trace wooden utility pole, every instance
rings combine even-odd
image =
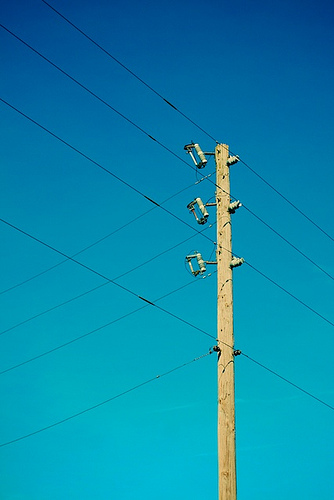
[[[234,391],[233,310],[232,269],[230,265],[232,258],[231,223],[231,216],[229,211],[230,197],[229,164],[228,166],[229,148],[224,144],[218,144],[215,150],[216,172],[216,184],[223,189],[217,188],[216,196],[217,212],[217,279],[218,285],[217,306],[218,346],[221,350],[218,354],[218,463],[219,485],[219,500],[236,500],[236,464],[235,441],[235,396]]]

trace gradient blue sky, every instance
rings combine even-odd
[[[55,7],[220,142],[227,145],[327,232],[333,235],[333,25],[334,9],[332,1],[182,1],[161,2],[52,0]],[[194,500],[217,499],[216,402],[216,360],[214,354],[55,428],[0,448],[1,472],[0,498],[6,500],[101,499]],[[209,337],[152,307],[148,307],[73,344],[0,376],[2,408],[0,445],[68,417],[207,352],[213,343]],[[1,218],[71,256],[152,208],[152,204],[1,102]],[[207,181],[194,185],[197,179],[214,171],[214,159],[198,174],[56,70],[2,28],[0,32],[2,77],[0,97],[159,203],[188,186],[164,206],[197,229],[185,206],[198,195],[206,202],[214,196],[214,186]],[[235,361],[236,393],[238,500],[329,500],[333,498],[333,411],[241,356]],[[191,141],[199,142],[203,150],[214,151],[215,142],[186,120],[83,37],[40,0],[1,2],[1,23],[188,162],[183,146]],[[189,286],[166,297],[158,305],[216,336],[216,275],[194,281],[184,266],[184,256],[198,249],[207,260],[213,255],[214,245],[158,208],[77,257],[82,263],[113,279],[185,240],[193,238],[118,280],[121,285],[152,301],[193,281]],[[245,265],[234,271],[235,347],[333,406],[333,327]],[[110,283],[82,297],[0,335],[1,372],[142,307],[143,301]],[[233,216],[233,248],[238,254],[333,323],[333,281],[264,226],[244,208]],[[333,242],[239,163],[232,169],[231,193],[333,276]],[[1,332],[104,283],[103,279],[70,261],[1,295]],[[1,292],[64,260],[60,255],[1,223]],[[205,232],[215,241],[215,226]],[[216,222],[213,208],[208,221]]]

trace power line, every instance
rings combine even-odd
[[[50,249],[61,255],[67,259],[75,263],[108,281],[114,284],[118,287],[138,298],[151,304],[152,305],[157,307],[162,310],[168,314],[172,315],[173,314],[161,308],[155,304],[137,294],[131,290],[121,285],[115,281],[107,277],[101,273],[93,269],[61,251],[50,245],[46,243],[11,223],[1,218],[0,217],[0,221],[28,237]],[[318,316],[331,325],[334,326],[334,323],[333,323],[315,310],[299,299],[294,295],[283,287],[260,271],[248,262],[247,263],[249,266],[273,284],[303,305]],[[212,242],[212,240],[204,235],[203,231],[197,233],[202,235],[208,239]]]
[[[159,306],[145,298],[138,295],[126,288],[121,286],[122,290],[123,289],[127,291],[136,296],[148,304],[156,307],[160,310],[180,321],[185,324],[199,331],[205,335],[210,337],[210,338],[214,339],[215,337],[209,333],[184,319]],[[246,356],[252,361],[256,362],[256,363],[269,371],[283,380],[284,380],[294,386],[298,389],[302,390],[305,394],[307,394],[323,403],[324,404],[329,407],[332,408],[331,406],[315,397],[295,384],[289,381],[275,372],[262,365],[254,360],[250,357],[246,355],[244,356]],[[83,335],[78,338],[71,341],[62,346],[59,346],[50,351],[51,352],[52,352],[59,349],[64,346],[74,342],[80,338],[82,338],[91,334],[103,328],[109,325],[105,325],[103,326],[98,328],[93,331]],[[33,360],[43,356],[49,353],[49,352],[48,352],[38,356],[31,360],[29,360],[7,370],[5,371],[8,371],[22,365],[27,363]],[[297,298],[291,294],[271,280],[269,281],[271,281],[278,286],[283,290],[296,299]],[[234,347],[227,344],[221,341],[219,342],[221,343],[232,349],[234,349]],[[96,274],[98,274],[106,279],[107,279],[112,282],[114,281],[110,280],[99,273]],[[321,316],[317,313],[315,314],[317,314],[331,324],[327,319]],[[132,313],[137,312],[137,310],[133,311],[127,315],[134,314]],[[33,237],[34,240],[38,241],[43,244],[44,243],[40,241]],[[20,231],[29,236],[28,233],[23,232],[25,231],[20,230]],[[123,318],[123,317],[116,320],[112,322],[118,321]],[[82,266],[84,267],[90,270],[91,269],[86,266]],[[300,302],[304,305],[306,305],[298,299],[297,300]],[[73,259],[69,258],[70,260],[74,260],[74,262],[78,262]],[[314,312],[317,312],[310,308],[308,308]],[[47,247],[51,248],[53,248],[48,245],[46,245]],[[10,224],[9,224],[10,226],[16,228]],[[119,284],[115,283],[118,286],[120,286]],[[257,271],[254,267],[253,269]],[[139,310],[143,308],[139,308],[138,310]],[[3,221],[3,219],[0,219],[1,220]]]
[[[334,411],[334,407],[317,397],[312,394],[296,384],[292,382],[278,373],[252,358],[246,354],[242,352],[241,353],[242,355],[247,358],[251,361],[284,381],[295,388],[307,395],[326,406]]]
[[[108,281],[113,283],[117,286],[149,304],[156,307],[160,310],[164,312],[168,315],[193,328],[212,338],[216,338],[211,334],[182,318],[159,306],[155,303],[137,294],[131,290],[121,285],[74,259],[36,238],[32,236],[28,233],[7,222],[0,218],[0,222],[1,221],[36,241],[57,252],[66,257],[70,260],[76,263],[98,275],[102,277]],[[332,326],[334,326],[332,322],[323,316],[280,285],[250,264],[248,263],[249,267],[250,267],[268,280],[283,291],[296,300],[301,304],[307,308],[312,312],[321,318]],[[227,346],[232,349],[234,347],[224,343]]]
[[[219,142],[209,133],[205,130],[194,121],[158,92],[135,73],[87,34],[51,5],[44,0],[41,1],[76,30],[114,61],[150,90],[152,92],[160,98],[188,121],[201,131],[208,137],[217,143]],[[254,169],[242,159],[240,157],[240,160],[244,165],[247,168],[294,209],[331,240],[334,241],[334,238],[324,230],[314,221],[301,210],[285,196]]]
[[[95,333],[111,325],[128,317],[151,305],[156,305],[145,299],[143,299],[147,304],[97,328],[80,336],[41,354],[27,360],[0,372],[0,375],[13,370],[47,355]],[[263,368],[284,381],[326,406],[334,410],[334,407],[325,402],[299,386],[251,357],[242,351],[235,351],[246,357],[251,361]],[[161,309],[175,318],[218,342],[218,344],[222,344],[231,349],[234,350],[234,346],[231,346],[220,340],[218,340],[210,333],[183,319],[163,309]],[[155,302],[159,301],[195,282],[192,281],[156,299]]]
[[[50,308],[26,319],[0,332],[0,336],[12,330],[37,318],[50,312],[67,304],[85,296],[92,292],[105,286],[111,283],[108,281],[76,296]],[[122,277],[131,273],[174,249],[193,238],[196,235],[192,235],[192,236],[178,243],[154,256],[148,260],[121,274],[113,279],[114,280],[120,279]],[[26,281],[21,283],[22,284],[33,279],[33,278],[45,273],[63,263],[69,260],[65,260],[60,263],[38,274]],[[85,250],[83,250],[71,256],[74,257]],[[208,230],[207,228],[202,231]],[[15,287],[11,287],[12,290]]]
[[[97,245],[108,238],[127,227],[141,218],[145,216],[157,208],[159,208],[156,206],[144,212],[138,216],[124,224],[115,230],[94,242],[72,255],[72,257],[75,257]],[[63,264],[69,260],[66,259],[34,275],[29,278],[6,289],[2,291],[0,291],[0,295],[4,294],[35,279],[36,278],[45,274]],[[160,203],[161,205],[185,191],[194,185],[193,183],[174,194],[170,196]]]
[[[215,138],[197,124],[185,114],[153,88],[142,79],[114,56],[94,40],[62,14],[54,8],[54,7],[44,0],[42,0],[45,4],[62,18],[91,42],[109,57],[112,59],[124,69],[156,95],[191,123],[214,141],[217,142]]]
[[[268,368],[265,367],[254,360],[251,360],[255,362],[266,369]],[[273,370],[268,369],[271,373],[273,373],[279,376],[279,375],[272,371]],[[290,383],[290,382],[283,378],[283,377],[279,377],[286,381]],[[303,390],[306,394],[311,395],[313,397],[312,395]],[[298,388],[300,389],[299,387],[294,384],[291,384]],[[147,302],[148,302],[147,300],[142,298],[143,297],[139,297],[141,298]],[[314,399],[316,399],[321,402],[323,402],[317,398]],[[53,424],[53,425],[49,427],[51,427],[58,424]],[[145,382],[144,384],[140,384],[143,385],[149,382]],[[36,433],[37,432],[30,434],[31,435]],[[331,408],[333,408],[329,406],[330,405],[326,405],[328,406]],[[250,358],[247,356],[250,360],[252,358]],[[11,444],[9,443],[4,443],[7,444]],[[86,410],[84,411],[88,411],[90,410]],[[62,420],[61,424],[63,422]],[[72,418],[74,417],[69,417]],[[46,429],[41,429],[44,430]],[[36,431],[39,432],[41,431]],[[29,436],[24,436],[27,437]],[[128,390],[127,392],[129,392]],[[118,397],[117,395],[116,397]],[[112,399],[114,399],[113,397]],[[326,404],[325,402],[324,404]],[[66,420],[68,420],[67,418]],[[21,437],[20,439],[22,439]],[[16,439],[15,441],[17,441]],[[14,442],[13,440],[12,442]]]
[[[248,207],[243,203],[242,207],[247,211],[255,218],[274,233],[274,234],[280,238],[291,247],[301,255],[319,270],[321,271],[331,279],[334,280],[334,277],[313,260],[307,255],[292,243],[286,238],[278,231],[272,227],[269,223],[265,222],[261,217],[256,214]],[[218,189],[224,192],[230,195],[231,199],[238,201],[240,201],[230,193],[225,192],[225,190],[215,182],[208,178],[207,181],[212,184]]]
[[[101,326],[69,341],[22,362],[16,365],[10,367],[0,372],[0,375],[18,368],[43,357],[72,344],[122,320],[134,314],[151,305],[155,305],[156,304],[144,299],[143,299],[147,304]],[[330,408],[334,409],[333,407],[287,379],[249,356],[241,351],[239,352],[250,360],[296,388],[301,391]],[[222,344],[234,351],[234,347],[216,339],[213,335],[178,316],[163,309],[162,310],[176,319],[199,331],[205,335],[215,340],[220,344]],[[178,288],[169,292],[158,298],[153,302],[157,302],[196,282],[193,280]],[[106,285],[104,284],[100,286]]]
[[[123,290],[164,312],[168,315],[177,319],[183,323],[194,328],[208,336],[213,337],[212,336],[200,328],[181,318],[151,301],[139,295],[130,289],[118,283],[112,279],[86,265],[75,259],[67,255],[63,252],[50,245],[35,237],[23,230],[5,220],[0,217],[0,221],[35,241],[65,257],[71,261],[77,264],[83,268],[99,276]]]
[[[76,148],[28,116],[0,97],[2,102],[35,124],[54,137],[103,170],[108,173],[121,182],[129,187],[155,205],[158,206],[167,213],[178,220],[183,224],[189,227],[193,230],[199,233],[193,226],[187,223],[176,215],[160,205],[133,186],[119,177],[109,170],[104,167],[100,164],[86,155]],[[191,168],[196,171],[198,171],[166,146],[160,142],[155,141],[174,156]],[[13,36],[21,41],[48,62],[58,69],[56,65],[43,56],[37,51],[31,47],[25,42],[15,35],[13,34]],[[287,292],[291,297],[296,298],[295,296],[276,283],[270,278],[267,277],[264,273],[260,272],[261,275],[276,285],[281,289]],[[332,323],[314,310],[298,299],[297,300],[330,324],[334,327],[334,324]],[[96,97],[103,102],[109,107],[114,110],[114,108],[93,93],[88,89],[78,82],[81,87],[85,88],[88,92]],[[135,124],[134,125],[149,137],[153,137]],[[222,188],[210,179],[207,180],[221,190]],[[77,81],[59,68],[59,70],[75,82]],[[203,236],[211,242],[214,242],[204,234]],[[13,33],[5,28],[11,35]],[[116,110],[119,115],[123,116],[123,115]],[[125,117],[124,118],[128,121],[133,122]]]
[[[276,235],[301,255],[319,270],[321,271],[334,281],[334,277],[308,256],[292,243],[279,232],[275,229],[268,223],[264,221],[261,217],[256,214],[248,207],[243,203],[242,206],[247,211],[255,218],[259,221]],[[206,180],[213,185],[218,189],[227,194],[234,200],[239,201],[237,198],[230,193],[228,193],[220,186],[216,182],[209,178],[205,179]]]
[[[0,101],[2,102],[20,114],[52,136],[68,147],[73,150],[86,159],[102,170],[116,179],[120,182],[125,185],[150,202],[171,216],[197,233],[200,233],[190,224],[189,224],[172,212],[164,207],[160,204],[149,197],[129,183],[115,174],[99,163],[94,160],[90,157],[75,147],[70,144],[42,125],[37,122],[33,119],[0,97]],[[192,168],[189,164],[172,152],[173,155],[181,159],[184,163]],[[211,242],[214,241],[205,235],[203,236]]]
[[[79,154],[83,157],[111,175],[121,182],[129,187],[155,205],[159,207],[170,215],[178,220],[183,224],[189,227],[197,233],[202,235],[202,233],[198,231],[192,226],[150,198],[133,186],[119,177],[85,154],[58,136],[12,105],[0,97],[2,102],[17,112],[61,142]],[[264,277],[294,298],[296,298],[295,296],[286,290],[264,274],[256,269],[255,267],[251,266],[255,270],[257,271]],[[329,321],[328,320],[298,299],[295,299],[314,312],[320,317],[332,325],[334,324]],[[223,191],[224,191],[221,187],[209,178],[207,180],[215,186]],[[189,167],[193,169],[193,167],[186,162],[180,157],[174,153],[172,153]],[[271,229],[277,234],[280,234],[266,223],[264,224]],[[213,243],[215,242],[204,234],[203,236]],[[248,208],[247,209],[252,215],[256,215]],[[258,216],[256,216],[260,221],[264,223]],[[236,198],[229,193],[232,198],[236,199]],[[327,274],[329,274],[321,268],[319,268]],[[280,235],[281,239],[286,239]],[[306,257],[312,262],[310,258]],[[303,254],[300,250],[299,253]],[[291,244],[291,246],[295,246]]]
[[[246,264],[255,271],[266,279],[288,295],[308,309],[322,319],[332,326],[334,327],[334,323],[329,320],[324,316],[319,313],[296,296],[280,285],[275,281],[266,275],[261,271],[251,264],[249,262],[245,261],[245,265]]]
[[[157,140],[151,135],[134,122],[128,118],[107,102],[62,69],[18,36],[0,23],[1,27],[48,63],[52,65],[56,69],[66,76],[79,86],[127,121],[151,139],[152,139],[163,148],[175,157],[197,172],[197,169],[190,165],[182,158],[161,142]],[[317,264],[304,253],[291,243],[278,232],[265,222],[252,211],[244,205],[249,212],[282,239],[319,269],[332,279],[334,279],[330,274]],[[1,99],[5,103],[40,127],[46,131],[48,130],[36,122],[13,106]],[[137,192],[156,205],[164,209],[152,199],[135,189]],[[120,179],[108,170],[95,162],[93,163],[98,166],[120,180]],[[220,189],[222,188],[210,179],[207,180]],[[283,198],[287,201],[295,208],[297,208],[284,197]],[[243,160],[242,162],[249,168],[250,168]],[[58,138],[55,134],[51,133],[54,137]],[[52,7],[45,2],[51,9]],[[321,228],[314,223],[320,230]],[[299,209],[297,210],[304,215]],[[173,214],[174,217],[178,217]],[[308,220],[312,221],[307,217]]]
[[[83,339],[100,331],[118,322],[123,320],[136,313],[148,307],[149,307],[150,303],[147,304],[140,307],[125,314],[109,322],[66,342],[26,360],[19,363],[1,371],[0,370],[0,375],[1,375],[37,360],[72,344]],[[154,301],[157,302],[195,283],[195,279],[191,281],[169,292]],[[209,333],[203,330],[199,330],[204,334],[210,337],[215,340],[215,337]],[[190,323],[186,323],[191,327],[198,330],[196,326]],[[183,322],[184,320],[176,316],[175,317],[179,320]],[[233,350],[233,347],[226,344],[225,345]]]
[[[0,444],[0,448],[6,446],[22,440],[47,430],[64,423],[86,413],[104,405],[127,394],[136,390],[158,379],[168,375],[195,362],[196,362],[212,354],[211,348],[208,353],[195,358],[190,361],[176,367],[152,378],[151,378],[124,391],[95,405],[85,409],[72,415],[47,426],[9,441]]]
[[[260,179],[271,189],[278,195],[308,221],[326,236],[331,240],[334,241],[334,238],[314,221],[301,210],[285,196],[272,185],[252,168],[243,160],[240,158],[241,163],[242,163],[254,174]]]
[[[20,114],[66,145],[91,162],[114,177],[157,206],[178,220],[183,224],[189,227],[197,233],[202,234],[201,232],[197,231],[194,227],[183,220],[145,195],[136,188],[117,176],[97,162],[52,132],[47,129],[31,118],[1,98],[0,101],[1,101]],[[334,324],[309,306],[296,297],[263,273],[247,262],[247,264],[264,277],[279,288],[295,299],[334,327]],[[222,189],[221,187],[210,179],[207,180],[218,188]],[[57,251],[68,259],[78,262],[62,253],[62,252]],[[212,239],[203,234],[203,236],[211,242],[214,243]],[[14,228],[16,227],[9,223],[8,223],[2,219],[0,220]],[[28,234],[18,228],[18,230],[29,236]],[[42,242],[34,237],[31,237],[37,241]],[[84,267],[84,264],[79,264]],[[188,166],[190,165],[186,162],[185,162]],[[52,247],[46,244],[46,246]],[[175,153],[173,153],[176,157]]]
[[[197,169],[190,165],[182,158],[161,142],[157,140],[151,135],[107,102],[62,69],[30,45],[7,28],[0,23],[1,27],[52,66],[70,79],[79,86],[127,121],[170,153],[191,168],[197,172]],[[290,242],[261,218],[244,205],[245,209],[283,240],[293,248],[301,255],[325,274],[332,279],[334,279],[331,275]],[[40,127],[44,130],[50,133],[48,130],[7,102],[2,99],[1,100],[6,104]],[[98,166],[118,179],[118,180],[122,180],[107,169],[96,162],[93,163]],[[154,204],[163,208],[153,200],[142,193],[135,189],[135,191],[143,196]],[[331,237],[309,218],[305,216],[309,221],[316,225],[319,229],[332,239]],[[282,197],[302,214],[306,215],[301,211],[286,198]],[[221,189],[215,182],[210,179],[208,179],[212,184]],[[52,135],[68,145],[67,143],[51,132]],[[243,160],[240,161],[253,171]],[[171,211],[170,214],[177,218]],[[123,182],[129,187],[131,186],[127,183]],[[274,187],[273,189],[279,194],[280,194]],[[52,7],[45,2],[51,9]],[[267,184],[272,187],[268,182]]]
[[[105,279],[111,282],[147,303],[148,304],[156,307],[167,314],[185,324],[199,331],[210,338],[215,339],[215,337],[209,333],[186,320],[167,310],[159,306],[155,303],[150,301],[149,300],[122,286],[90,268],[71,258],[47,244],[23,231],[2,219],[0,219],[3,222],[7,224],[15,229],[37,241],[51,249],[63,255],[87,269],[99,275]],[[289,295],[330,324],[334,327],[334,324],[308,306],[295,296],[282,287],[249,264],[251,268],[252,268],[268,279],[274,284],[284,291]],[[234,350],[234,347],[224,343],[225,342],[219,341],[228,347]],[[282,379],[286,381],[288,380],[280,376],[281,380]],[[300,389],[299,387],[292,383],[296,388]],[[269,369],[268,370],[277,375],[276,373]],[[254,360],[248,356],[246,356],[250,359],[255,362]],[[308,392],[303,390],[305,393],[310,395]],[[42,355],[36,357],[36,359],[42,356]],[[56,350],[60,348],[60,347],[53,349]],[[26,365],[26,362],[21,363]],[[318,399],[315,396],[314,399]],[[327,406],[331,406],[325,403]],[[88,334],[83,335],[87,336]],[[101,329],[102,327],[98,328]],[[75,340],[74,341],[68,343],[74,342]]]
[[[281,234],[270,225],[252,211],[246,206],[243,203],[243,206],[251,215],[257,219],[264,225],[291,247],[306,259],[317,268],[334,281],[334,277],[320,266],[303,252],[297,247],[288,240]]]
[[[60,72],[95,98],[129,123],[175,157],[184,163],[189,167],[196,171],[196,169],[190,165],[182,158],[175,153],[169,148],[151,135],[147,132],[141,127],[96,94],[53,62],[30,45],[10,30],[0,23],[0,27],[1,27],[19,41]],[[149,198],[148,199],[154,203],[154,201]],[[1,99],[1,100],[7,104],[7,102]],[[103,166],[102,168],[107,171]],[[13,109],[17,109],[12,106]],[[21,113],[23,116],[27,116]]]
[[[0,444],[1,447],[7,446],[57,426],[106,404],[116,399],[156,380],[172,373],[212,354],[213,350],[210,348],[209,352],[163,373],[134,386],[133,387],[95,405],[85,409],[61,420],[32,432],[6,442]],[[297,389],[310,397],[331,409],[334,410],[334,407],[325,402],[279,374],[261,363],[260,363],[243,352],[240,353],[251,361]]]

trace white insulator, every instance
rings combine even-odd
[[[227,160],[227,165],[230,166],[238,162],[240,159],[238,155],[234,155],[236,156],[229,156]]]
[[[236,210],[242,206],[242,203],[238,200],[233,202],[229,205],[228,211],[232,214],[234,214]]]
[[[230,267],[232,268],[241,266],[244,262],[245,262],[243,258],[239,258],[233,257],[230,263]]]
[[[206,270],[205,262],[204,261],[201,254],[199,253],[198,252],[196,256],[199,268],[201,274],[203,274]]]
[[[209,214],[206,209],[205,206],[202,201],[201,198],[196,198],[196,200],[195,200],[204,218],[207,219],[209,216]]]
[[[198,164],[197,162],[197,167],[200,168],[204,168],[207,162],[207,160],[204,154],[199,145],[200,144],[194,144],[194,148],[195,148],[197,154],[201,161]]]

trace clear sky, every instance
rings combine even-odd
[[[198,249],[206,260],[215,259],[215,208],[211,208],[204,239],[186,206],[196,197],[213,201],[216,187],[208,181],[196,182],[216,169],[212,157],[204,170],[195,173],[183,148],[190,141],[198,142],[204,151],[214,151],[215,140],[229,145],[230,149],[324,230],[318,229],[241,163],[231,167],[231,193],[245,205],[233,217],[233,248],[247,263],[234,271],[235,347],[333,407],[333,238],[333,201],[334,63],[333,3],[325,0],[241,1],[196,1],[50,0],[53,6],[204,130],[193,125],[39,0],[1,2],[1,98],[79,151],[77,152],[1,101],[1,219],[47,244],[49,248],[1,221],[1,328],[0,345],[1,422],[0,431],[1,500],[105,499],[126,500],[200,500],[217,498],[217,391],[215,354],[208,356],[68,421],[31,436],[15,441],[92,407],[208,352],[215,340],[160,309],[145,304],[137,295],[157,303],[160,307],[212,335],[216,335],[216,275],[194,279],[185,267],[185,256]],[[333,410],[283,381],[242,355],[235,359],[236,392],[238,500],[329,500],[333,498]],[[15,38],[5,27],[137,125],[141,131]],[[103,238],[100,242],[75,258],[101,275],[70,261],[44,272],[65,259],[50,246],[70,257]],[[254,213],[321,268],[315,266],[250,213]],[[256,268],[312,309],[312,311],[259,274],[248,263]],[[162,206],[182,221],[149,202],[140,193],[160,203],[181,191]],[[90,335],[35,360],[29,360],[93,331]],[[139,191],[130,188],[84,157],[81,152]],[[122,289],[99,275],[116,281]]]

